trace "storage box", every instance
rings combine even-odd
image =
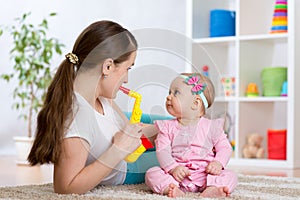
[[[219,9],[215,9],[210,11],[210,37],[216,37],[231,36],[235,36],[235,11],[225,10]]]
[[[275,130],[269,129],[268,132],[268,157],[269,159],[286,160],[286,145],[287,135],[287,131],[286,129],[280,130]]]
[[[285,67],[267,67],[262,70],[261,74],[263,86],[263,96],[281,96],[281,92],[282,86],[285,81],[287,81],[287,68]]]

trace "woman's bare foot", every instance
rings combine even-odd
[[[210,186],[206,188],[201,194],[202,197],[225,197],[230,195],[229,190],[227,187],[220,187]]]
[[[185,193],[178,188],[175,184],[171,183],[169,186],[169,188],[168,195],[166,196],[174,198],[183,196]]]

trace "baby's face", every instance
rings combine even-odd
[[[171,84],[169,91],[169,94],[166,99],[166,108],[169,114],[175,117],[186,118],[192,117],[192,107],[193,103],[195,100],[196,96],[191,93],[192,86],[185,83],[184,84],[184,79],[181,77],[176,77]]]

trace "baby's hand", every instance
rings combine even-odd
[[[223,167],[222,168],[222,164],[218,161],[211,161],[206,168],[206,173],[213,175],[218,175],[220,174]]]
[[[178,166],[174,168],[175,169],[170,170],[170,174],[172,174],[176,181],[177,180],[178,182],[182,182],[182,180],[186,177],[190,175],[190,172],[186,167],[182,166]]]

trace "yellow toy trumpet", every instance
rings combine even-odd
[[[142,98],[142,96],[138,93],[134,91],[124,87],[120,86],[120,88],[119,89],[124,93],[131,97],[135,98],[134,107],[133,105],[132,114],[130,119],[130,123],[134,124],[135,123],[139,123],[141,119],[142,115],[142,110],[140,109],[140,105]],[[140,138],[142,142],[141,146],[136,149],[132,154],[128,155],[125,159],[126,162],[135,162],[147,149],[154,148],[154,147],[150,141],[149,142],[148,138],[143,135],[142,136],[141,138]]]

